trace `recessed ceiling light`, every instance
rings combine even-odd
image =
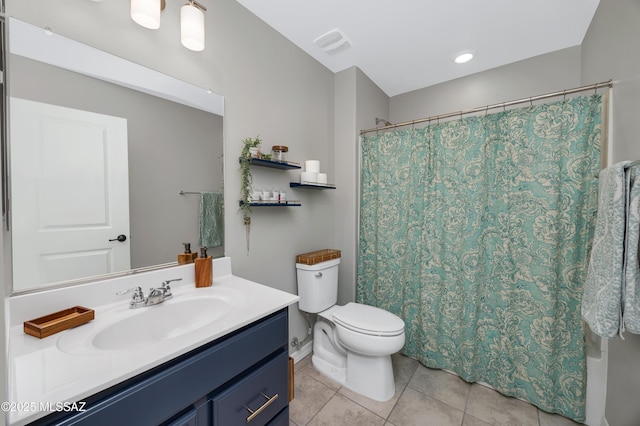
[[[469,51],[464,51],[466,52],[461,52],[455,57],[454,62],[458,64],[462,64],[467,62],[471,60],[474,56],[473,52]]]

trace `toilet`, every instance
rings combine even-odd
[[[314,329],[312,364],[317,371],[355,392],[377,401],[387,401],[395,395],[395,387],[391,358],[391,354],[398,352],[405,343],[404,321],[396,315],[379,308],[357,303],[348,303],[343,306],[336,305],[337,299],[339,258],[312,264],[296,263],[299,301],[299,309],[304,312],[318,314]]]

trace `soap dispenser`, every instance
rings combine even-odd
[[[184,253],[180,253],[177,260],[179,264],[186,264],[193,263],[196,258],[198,257],[198,253],[192,253],[190,247],[190,243],[183,243],[184,247]]]
[[[213,269],[211,256],[207,255],[207,247],[201,247],[201,252],[199,257],[194,260],[195,266],[195,286],[199,288],[200,287],[208,287],[212,285],[212,269]]]

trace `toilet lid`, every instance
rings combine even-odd
[[[335,323],[352,330],[358,332],[371,335],[386,336],[395,336],[404,332],[404,321],[392,313],[376,307],[355,303],[348,303],[333,313],[333,319]]]

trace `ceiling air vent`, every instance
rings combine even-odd
[[[345,35],[341,30],[336,28],[328,32],[317,37],[313,42],[324,51],[330,54],[333,54],[346,49],[350,47],[352,43]]]

